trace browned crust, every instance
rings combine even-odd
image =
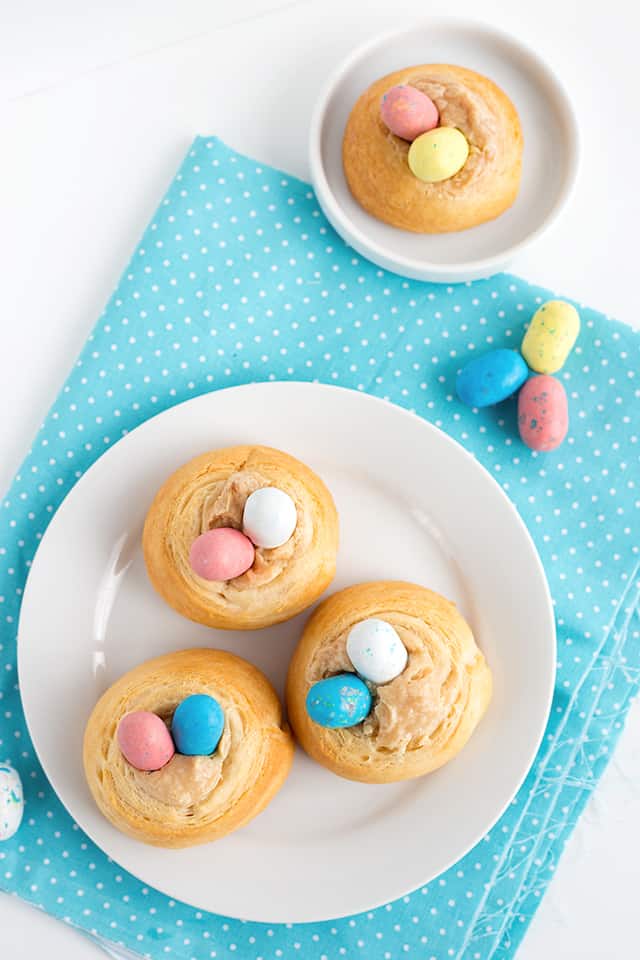
[[[428,64],[399,70],[376,81],[362,94],[350,114],[343,138],[343,162],[346,179],[352,194],[364,209],[377,218],[396,227],[419,233],[439,233],[463,230],[496,218],[513,204],[520,185],[523,135],[516,108],[504,92],[488,78],[466,68],[444,64]],[[492,155],[482,175],[470,178],[465,173],[465,168],[449,180],[438,183],[423,183],[410,172],[407,159],[410,143],[393,135],[380,118],[380,102],[383,94],[394,85],[407,84],[419,87],[426,77],[462,84],[471,92],[482,97],[492,116],[495,126]],[[475,148],[471,129],[460,128],[470,142],[472,155]]]
[[[323,482],[308,466],[286,453],[269,447],[245,445],[215,450],[198,456],[174,472],[157,493],[146,518],[143,534],[143,551],[149,577],[155,589],[175,610],[192,620],[212,627],[226,629],[258,629],[287,620],[310,606],[328,586],[334,576],[338,544],[338,517],[331,494]],[[213,596],[206,600],[192,589],[175,565],[168,547],[167,531],[173,520],[173,505],[199,482],[200,478],[224,480],[241,469],[257,470],[273,484],[287,490],[291,476],[304,487],[306,507],[311,513],[313,528],[312,541],[302,556],[294,559],[279,589],[256,587],[251,605],[242,609],[230,607]]]
[[[320,604],[309,619],[290,663],[287,680],[286,693],[288,716],[297,739],[308,754],[321,764],[342,777],[369,783],[385,783],[415,778],[437,769],[453,758],[468,741],[490,702],[492,691],[492,677],[484,657],[477,647],[471,629],[453,603],[436,593],[418,585],[399,581],[379,581],[354,585],[334,594]],[[330,637],[347,631],[354,623],[369,617],[381,617],[394,610],[422,620],[447,640],[452,655],[467,664],[468,680],[464,710],[451,736],[436,747],[427,746],[401,755],[392,754],[376,755],[374,750],[366,749],[367,761],[363,763],[362,736],[347,729],[327,729],[313,722],[306,711],[306,697],[310,687],[309,666],[317,649]]]
[[[263,810],[279,790],[287,777],[293,760],[294,742],[283,717],[281,704],[269,681],[255,666],[230,652],[207,649],[191,649],[168,654],[145,662],[124,675],[105,692],[92,711],[86,727],[83,748],[84,771],[89,788],[101,812],[116,828],[140,841],[161,847],[180,848],[213,841],[241,827]],[[225,689],[242,714],[246,741],[255,744],[255,762],[251,769],[251,781],[239,785],[239,799],[213,821],[196,816],[182,821],[172,820],[166,809],[143,792],[133,790],[123,774],[127,763],[116,744],[117,727],[123,716],[135,708],[141,695],[146,698],[146,709],[153,708],[154,691],[166,698],[167,688],[176,704],[195,691],[205,692],[212,687]]]

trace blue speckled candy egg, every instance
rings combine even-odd
[[[529,372],[526,362],[518,351],[506,349],[495,349],[473,359],[468,362],[458,375],[457,382],[457,392],[460,400],[470,407],[484,407],[499,403],[518,390],[527,379]]]
[[[0,841],[9,839],[17,832],[22,820],[24,808],[23,792],[20,777],[17,771],[9,765],[0,764]]]
[[[181,754],[191,756],[209,756],[216,750],[224,730],[224,713],[218,702],[211,696],[204,694],[196,694],[188,697],[180,703],[173,715],[171,730],[176,749]]]
[[[371,707],[371,694],[364,681],[354,674],[344,673],[321,680],[314,684],[307,693],[306,704],[307,712],[312,720],[321,726],[331,728],[342,728],[354,726],[362,722],[369,714]]]

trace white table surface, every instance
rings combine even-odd
[[[218,134],[235,147],[302,176],[307,176],[306,143],[309,111],[329,69],[356,44],[380,31],[399,27],[427,11],[423,2],[368,0],[124,0],[21,0],[21,4],[0,3],[0,180],[2,292],[0,382],[0,486],[6,487],[194,134]],[[610,0],[605,6],[592,0],[523,0],[516,2],[458,0],[454,10],[440,2],[428,4],[428,13],[478,17],[497,23],[533,45],[553,65],[572,93],[581,123],[584,155],[578,189],[560,224],[513,266],[515,271],[640,327],[637,298],[639,200],[632,169],[637,162],[637,16],[628,0]],[[635,954],[640,842],[640,819],[635,815],[640,793],[640,708],[634,707],[616,755],[568,845],[556,875],[519,952],[519,959],[625,960]],[[105,956],[84,937],[9,897],[0,896],[0,954],[9,957],[63,956],[68,960]]]

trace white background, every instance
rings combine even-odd
[[[370,0],[115,0],[0,1],[0,261],[2,274],[0,312],[0,486],[6,487],[194,134],[218,134],[234,147],[302,176],[307,176],[306,145],[309,112],[327,74],[354,45],[383,30],[403,27],[426,12],[486,19],[514,33],[537,49],[559,73],[574,100],[582,131],[583,161],[577,191],[560,224],[514,265],[514,271],[640,327],[637,304],[638,244],[638,74],[637,17],[629,0],[507,2],[458,0],[454,9],[441,3]],[[625,960],[636,953],[640,838],[640,708],[633,708],[618,751],[568,846],[557,873],[520,950],[519,959]],[[66,960],[104,956],[81,935],[0,894],[0,952],[13,958],[65,955]]]

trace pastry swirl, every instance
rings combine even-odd
[[[491,673],[467,623],[449,600],[425,588],[404,582],[383,581],[356,585],[336,593],[321,604],[309,620],[290,664],[287,682],[287,704],[291,724],[301,745],[314,759],[343,777],[366,782],[383,783],[421,776],[448,762],[465,745],[489,704],[492,687]],[[336,729],[324,727],[313,722],[306,711],[306,696],[311,686],[325,677],[354,670],[346,650],[348,632],[357,622],[373,617],[388,622],[397,632],[408,652],[408,663],[401,674],[386,684],[368,684],[374,698],[369,716],[358,726]]]
[[[523,136],[517,111],[505,93],[486,77],[465,68],[443,64],[429,64],[399,70],[376,81],[359,98],[348,119],[343,140],[343,166],[349,187],[356,200],[373,216],[396,227],[419,233],[437,233],[463,230],[499,216],[515,201],[520,182]],[[413,86],[428,96],[438,107],[440,125],[458,128],[467,139],[470,153],[464,167],[450,179],[429,183],[420,180],[410,171],[407,159],[410,143],[392,134],[380,118],[380,102],[386,91],[398,84]]]
[[[246,824],[270,802],[287,778],[295,748],[277,696],[266,677],[254,666],[230,652],[207,649],[193,649],[171,653],[145,662],[118,679],[101,697],[87,722],[83,751],[85,775],[92,794],[100,810],[114,826],[138,840],[158,846],[183,847],[213,841]],[[176,753],[162,769],[148,773],[134,768],[123,756],[117,741],[118,724],[125,715],[140,710],[158,714],[169,725],[176,706],[193,693],[205,693],[217,699],[225,714],[225,727],[218,748],[212,756],[186,756]]]
[[[327,587],[334,575],[338,541],[338,518],[331,495],[322,481],[310,468],[286,453],[264,446],[239,446],[212,451],[195,458],[172,474],[157,494],[147,516],[143,536],[143,549],[149,577],[156,590],[178,612],[193,620],[213,627],[231,629],[256,629],[284,621],[308,607]],[[270,486],[278,487],[293,499],[297,514],[297,526],[287,543],[275,548],[256,548],[254,565],[245,573],[229,581],[207,581],[191,569],[189,554],[191,545],[200,534],[218,527],[242,528],[243,509],[249,495],[258,489]]]

